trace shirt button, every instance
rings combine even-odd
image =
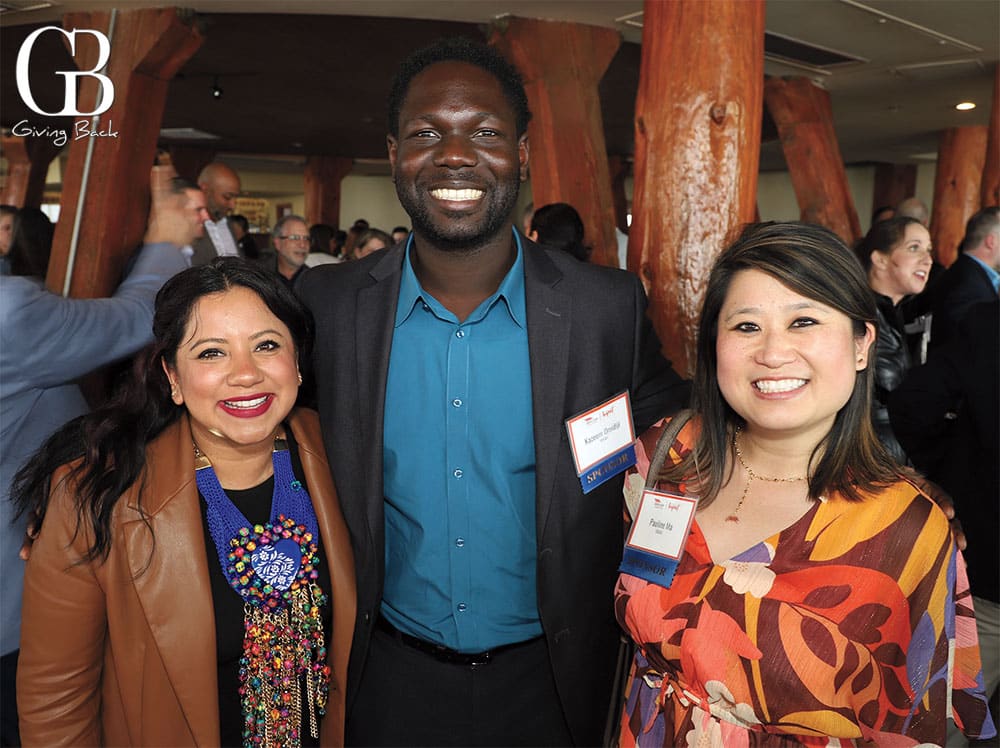
[[[423,310],[426,311],[430,311],[430,308],[428,304],[424,303],[422,305]]]
[[[455,469],[453,472],[453,476],[456,478],[460,478],[464,475],[463,470],[459,469]]]
[[[452,400],[452,405],[457,408],[461,407],[463,403],[462,399],[456,398]]]
[[[467,605],[464,603],[459,603],[457,606],[457,610],[460,612],[465,612],[467,609]]]
[[[461,329],[458,329],[455,334],[457,338],[464,338],[465,336],[465,331]]]
[[[455,540],[455,543],[456,547],[460,548],[464,547],[465,543],[465,539],[460,537]]]

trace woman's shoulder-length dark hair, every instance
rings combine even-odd
[[[868,232],[857,245],[856,254],[866,272],[872,264],[871,253],[875,251],[888,255],[905,236],[907,226],[914,224],[924,225],[915,218],[904,216],[898,216],[879,222],[872,225]]]
[[[664,471],[662,477],[673,482],[694,481],[703,505],[711,502],[728,479],[725,470],[728,454],[732,465],[732,440],[735,429],[745,423],[723,398],[717,379],[717,338],[720,313],[735,275],[749,269],[765,273],[795,292],[841,312],[851,320],[855,336],[865,335],[866,323],[876,326],[876,307],[863,270],[851,251],[831,230],[815,225],[797,222],[771,223],[750,224],[736,241],[719,255],[710,274],[699,321],[692,405],[702,422],[696,446],[685,459]],[[834,491],[851,500],[861,500],[863,492],[874,490],[897,477],[894,463],[879,442],[869,417],[874,378],[872,361],[857,374],[850,398],[837,414],[830,432],[817,446],[810,460],[809,496],[814,499]]]
[[[121,496],[144,475],[146,446],[182,415],[184,408],[174,403],[161,361],[173,366],[196,304],[201,298],[240,287],[255,292],[268,309],[289,328],[300,365],[309,357],[314,326],[310,314],[298,298],[268,270],[239,257],[220,257],[207,264],[186,269],[168,280],[156,295],[153,323],[153,343],[137,356],[126,380],[106,404],[58,429],[16,474],[10,494],[19,514],[32,510],[40,523],[47,507],[49,478],[59,466],[77,461],[68,477],[75,487],[78,522],[90,525],[94,539],[84,560],[105,559],[110,548],[112,512]],[[141,491],[138,504],[142,510]]]

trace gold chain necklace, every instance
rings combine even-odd
[[[758,475],[752,469],[745,461],[739,445],[739,436],[741,432],[741,428],[737,427],[734,432],[733,441],[733,446],[739,463],[748,474],[748,478],[742,494],[736,507],[732,514],[728,515],[725,519],[726,522],[739,522],[738,513],[742,507],[747,497],[752,483],[755,479],[760,480],[777,483],[788,483],[800,481],[805,481],[806,477],[777,478]]]

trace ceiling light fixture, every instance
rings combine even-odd
[[[212,93],[212,97],[217,100],[221,99],[223,95],[223,90],[219,84],[217,75],[213,80]]]
[[[971,110],[976,108],[976,103],[968,101],[964,101],[955,105],[955,108],[960,111],[966,111]]]

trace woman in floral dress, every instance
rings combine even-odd
[[[962,562],[941,509],[909,481],[880,445],[869,420],[876,310],[861,267],[838,238],[823,228],[801,224],[763,224],[752,227],[719,257],[710,277],[700,322],[692,416],[670,447],[656,477],[646,482],[652,453],[667,423],[656,425],[640,439],[636,472],[626,480],[626,497],[635,516],[644,488],[697,500],[697,508],[672,579],[658,578],[626,565],[615,594],[618,619],[637,645],[621,725],[622,746],[904,746],[945,743],[948,713],[970,738],[996,734],[983,694],[974,617]]]

